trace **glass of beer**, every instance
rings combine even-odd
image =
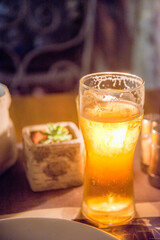
[[[86,153],[84,181],[84,188],[82,204],[82,214],[93,224],[101,228],[122,224],[128,221],[134,217],[135,209],[133,187],[133,158],[137,141],[139,135],[143,116],[144,96],[144,82],[140,77],[126,73],[108,72],[88,74],[80,79],[78,103],[79,122],[83,137]]]

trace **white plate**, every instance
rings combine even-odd
[[[95,240],[115,240],[116,238],[102,231],[84,224],[72,221],[60,219],[38,218],[19,218],[15,219],[8,219],[0,220],[0,240],[90,240],[88,239]]]

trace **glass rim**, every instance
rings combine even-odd
[[[81,85],[86,88],[90,89],[94,91],[101,92],[131,92],[138,89],[143,88],[145,84],[144,80],[140,77],[134,74],[127,73],[123,72],[95,72],[97,73],[93,73],[87,74],[80,78],[80,85]],[[102,89],[98,89],[91,86],[87,86],[84,82],[85,79],[89,79],[90,77],[97,76],[101,76],[103,75],[116,75],[129,77],[134,79],[135,78],[140,81],[141,84],[139,86],[132,88],[124,89],[126,88],[122,89],[114,89],[110,88]]]

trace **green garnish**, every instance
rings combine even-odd
[[[51,123],[47,125],[47,129],[46,132],[42,132],[41,130],[41,134],[46,135],[47,135],[47,138],[40,141],[39,143],[48,144],[48,143],[59,142],[67,141],[72,139],[72,135],[70,134],[69,133],[68,129],[62,126],[58,125],[56,126],[55,124]]]

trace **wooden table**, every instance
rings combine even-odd
[[[64,190],[49,191],[38,193],[32,192],[28,184],[21,162],[23,160],[22,151],[19,151],[19,157],[17,163],[0,177],[0,215],[5,214],[15,213],[28,210],[63,207],[79,207],[81,203],[82,197],[83,186]],[[10,113],[15,125],[18,142],[21,142],[22,138],[21,132],[23,127],[29,125],[51,122],[66,121],[72,121],[78,124],[75,99],[76,94],[64,93],[66,94],[58,94],[39,96],[12,96],[12,103]],[[152,187],[148,182],[147,175],[142,172],[140,168],[140,149],[138,143],[134,161],[134,166],[135,176],[134,180],[135,188],[135,198],[136,202],[152,202],[160,200],[160,190]],[[156,90],[147,92],[146,96],[145,113],[152,112],[160,112],[160,90]]]

